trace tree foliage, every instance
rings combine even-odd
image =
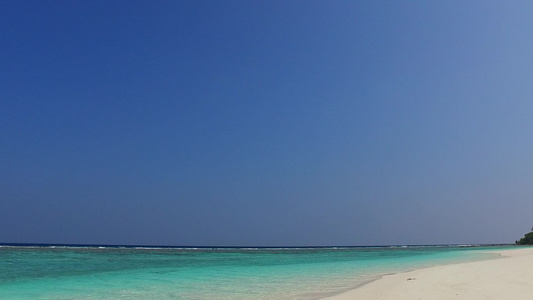
[[[516,242],[517,245],[533,245],[533,230],[532,232],[525,234],[523,238]]]

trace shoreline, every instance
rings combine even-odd
[[[483,300],[488,299],[531,299],[531,293],[533,289],[533,247],[517,247],[516,249],[500,250],[488,250],[484,253],[500,254],[498,258],[479,261],[455,263],[442,265],[399,273],[384,275],[379,278],[342,293],[321,298],[323,300],[350,300],[355,299],[376,300],[453,299]]]

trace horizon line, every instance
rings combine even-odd
[[[471,244],[467,243],[437,244],[393,244],[371,245],[319,245],[283,246],[278,245],[262,246],[247,245],[245,246],[219,246],[213,245],[205,246],[177,245],[153,245],[131,244],[108,244],[62,243],[18,243],[0,242],[0,246],[25,247],[58,247],[85,248],[96,248],[100,247],[107,248],[140,248],[183,249],[265,249],[277,249],[284,248],[288,249],[309,248],[360,248],[413,247],[462,247],[499,246],[516,245],[513,243],[475,243]]]

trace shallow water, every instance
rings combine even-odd
[[[493,258],[496,254],[487,254],[483,250],[496,248],[478,247],[383,247],[361,248],[250,248],[216,249],[89,247],[19,247],[1,246],[0,251],[0,299],[301,299],[315,299],[350,289],[388,273],[400,272],[433,265]]]

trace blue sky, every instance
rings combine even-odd
[[[525,1],[39,1],[4,1],[0,6],[0,105],[0,242],[256,246],[420,244],[451,243],[512,243],[531,227],[533,204],[533,34],[533,4]]]

